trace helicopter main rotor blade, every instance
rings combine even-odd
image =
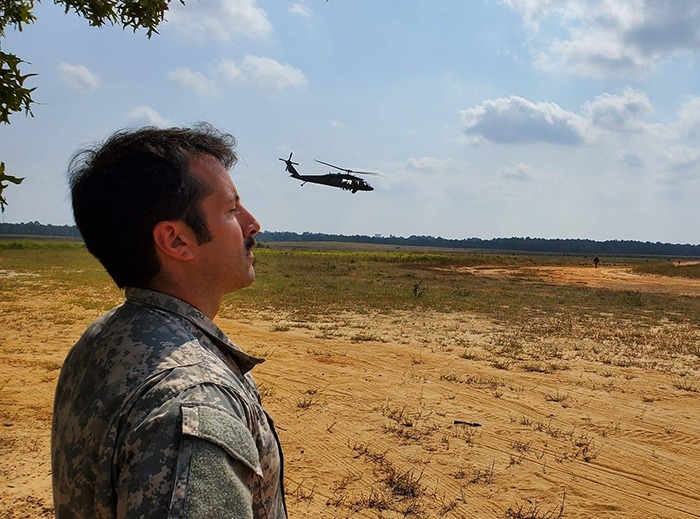
[[[336,166],[332,164],[315,159],[315,161],[328,166],[331,167],[332,167],[341,171],[351,172],[351,170],[350,170]]]
[[[352,173],[364,175],[385,176],[382,173],[374,172],[359,171],[355,171],[351,170],[352,172]]]
[[[315,159],[315,161],[328,166],[332,167],[341,171],[343,171],[349,174],[356,173],[356,174],[371,175],[376,175],[381,176],[382,174],[381,173],[371,172],[357,171],[345,168],[342,168],[326,162],[321,161],[317,159]]]

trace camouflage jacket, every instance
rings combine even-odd
[[[209,318],[185,302],[162,293],[141,289],[127,288],[127,301],[93,323],[71,350],[63,366],[56,391],[52,431],[52,476],[56,518],[287,518],[283,487],[283,459],[273,422],[261,406],[259,393],[249,371],[262,360],[240,350]]]

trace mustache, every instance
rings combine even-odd
[[[250,250],[255,247],[257,243],[255,239],[252,237],[247,237],[244,242],[246,250]]]

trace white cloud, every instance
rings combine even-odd
[[[679,145],[675,145],[664,153],[664,158],[670,168],[684,170],[689,169],[700,164],[700,149]]]
[[[523,21],[531,36],[529,43],[536,64],[545,69],[565,68],[584,76],[603,77],[614,75],[642,75],[650,73],[665,59],[700,50],[700,7],[696,0],[677,0],[673,2],[653,0],[502,0],[502,2],[523,16]]]
[[[343,128],[346,126],[341,121],[333,120],[330,121],[330,125],[332,128],[339,129]]]
[[[629,168],[632,169],[641,169],[644,165],[644,161],[641,155],[635,151],[625,150],[618,154],[619,160]]]
[[[59,64],[59,69],[62,81],[72,88],[83,91],[94,91],[99,87],[100,81],[98,77],[83,65],[73,65],[65,63]]]
[[[169,79],[186,87],[194,91],[198,94],[203,96],[216,97],[219,95],[219,90],[215,82],[199,72],[193,71],[187,67],[179,67],[168,74]]]
[[[309,18],[312,16],[312,12],[310,8],[304,5],[297,3],[295,3],[290,6],[289,11],[294,14],[296,14],[305,18]]]
[[[590,77],[603,78],[608,76],[632,74],[640,75],[652,70],[655,63],[655,58],[643,55],[637,49],[625,47],[618,42],[599,31],[580,35],[574,35],[571,40],[559,40],[553,41],[547,50],[539,53],[535,59],[535,64],[545,70],[569,69],[578,75]]]
[[[220,40],[229,41],[235,36],[241,35],[253,38],[265,37],[272,32],[272,27],[267,17],[265,10],[257,6],[256,0],[203,0],[188,2],[184,6],[177,2],[172,2],[167,17],[168,21],[176,30],[198,39],[209,39],[213,37]]]
[[[287,64],[282,64],[271,58],[248,55],[238,64],[229,58],[220,60],[205,73],[194,71],[187,67],[181,67],[169,72],[169,79],[195,91],[201,96],[219,97],[221,89],[217,82],[222,81],[238,85],[249,84],[269,94],[279,94],[291,89],[306,89],[308,82],[303,72]]]
[[[644,93],[627,88],[619,95],[605,93],[598,96],[592,101],[586,102],[583,106],[583,110],[593,125],[612,131],[642,131],[648,126],[644,118],[654,112],[652,104]]]
[[[485,140],[501,144],[532,142],[544,142],[573,145],[582,143],[585,137],[587,122],[580,116],[564,110],[555,103],[534,103],[517,95],[508,97],[488,100],[477,106],[460,111],[463,135],[475,141]]]
[[[464,199],[474,186],[471,180],[465,181],[470,175],[470,164],[448,157],[425,156],[421,157],[411,157],[400,163],[378,163],[369,170],[383,173],[381,180],[377,179],[377,183],[381,185],[383,190],[402,196],[416,196],[419,192],[422,199],[437,206],[447,199]]]
[[[215,68],[215,72],[229,82],[235,82],[239,81],[243,79],[243,75],[239,67],[235,63],[234,61],[227,59],[223,59],[217,64]]]
[[[406,165],[406,169],[410,171],[431,172],[441,171],[450,169],[453,163],[451,159],[438,158],[434,157],[423,157],[418,159],[414,158],[409,158]]]
[[[524,163],[520,163],[513,166],[503,166],[499,172],[502,177],[509,179],[521,181],[525,181],[531,179],[533,176],[533,171],[531,167]]]
[[[696,138],[700,137],[700,97],[693,96],[689,98],[680,108],[678,112],[678,130],[681,135],[690,138]]]
[[[148,106],[138,106],[129,111],[126,115],[127,120],[131,122],[141,124],[160,127],[168,127],[173,126],[172,122],[166,118],[162,117],[156,110]]]
[[[282,64],[271,58],[248,55],[244,57],[240,67],[247,81],[272,93],[282,93],[289,89],[306,89],[308,82],[302,71],[287,64]]]
[[[548,149],[546,163],[560,163],[561,172],[581,172],[578,164],[587,163],[591,171],[586,173],[607,171],[611,174],[628,174],[643,175],[656,162],[655,170],[662,176],[672,171],[700,173],[700,149],[697,144],[700,133],[700,97],[689,97],[681,106],[674,121],[656,122],[648,120],[656,112],[646,94],[627,88],[619,94],[604,93],[583,104],[579,114],[565,111],[551,103],[535,103],[516,97],[487,100],[476,106],[461,111],[462,133],[468,143],[487,142],[499,145],[530,143],[542,143],[572,145],[586,145],[587,149]],[[555,180],[554,174],[532,168],[524,162],[498,168],[499,176],[505,180],[550,182]],[[520,146],[504,153],[516,153],[529,162],[536,161],[539,153],[533,146]],[[422,164],[412,159],[407,169],[421,171],[428,163]]]

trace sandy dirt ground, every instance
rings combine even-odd
[[[287,501],[291,518],[387,517],[700,518],[700,376],[698,350],[700,323],[668,323],[641,333],[633,323],[612,323],[608,326],[589,326],[585,320],[561,322],[544,318],[529,328],[504,326],[467,313],[423,313],[347,314],[301,322],[282,315],[250,315],[243,312],[239,319],[217,319],[218,324],[243,348],[268,360],[254,371],[268,409],[275,417],[285,452]],[[69,305],[70,294],[47,292],[38,279],[26,278],[11,301],[0,301],[0,518],[53,518],[50,479],[50,426],[52,399],[61,364],[73,342],[100,312]],[[537,267],[537,272],[547,283],[584,284],[622,290],[671,292],[692,297],[700,296],[699,281],[635,276],[625,269],[612,267],[591,268]],[[481,276],[510,274],[483,268],[472,271]]]
[[[467,273],[490,276],[496,276],[525,274],[534,274],[555,284],[584,286],[624,291],[631,291],[664,293],[696,297],[700,297],[700,280],[681,277],[672,277],[648,275],[639,275],[626,266],[609,266],[594,268],[555,266],[522,267],[515,269],[509,269],[501,266],[495,267],[481,266],[479,267],[466,267],[459,269]],[[695,262],[684,262],[689,265]]]

